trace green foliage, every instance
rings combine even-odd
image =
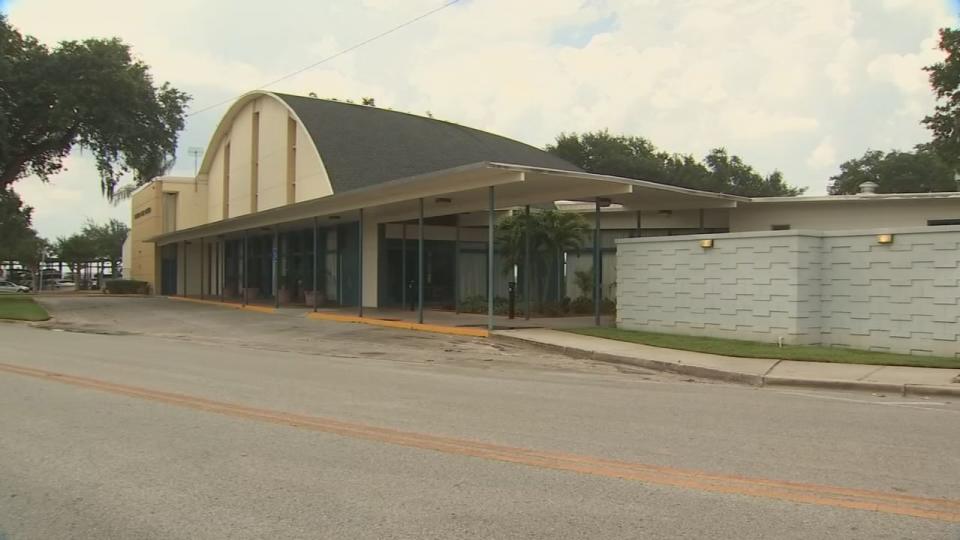
[[[105,291],[109,294],[149,294],[149,284],[144,281],[121,279],[114,279],[105,281]]]
[[[67,264],[76,272],[80,263],[92,260],[96,258],[96,252],[97,248],[93,240],[82,234],[74,234],[68,237],[59,237],[53,245],[53,251],[60,260]]]
[[[848,348],[801,345],[785,345],[781,347],[775,342],[768,343],[707,337],[626,330],[622,329],[590,327],[568,330],[573,333],[659,347],[738,357],[876,365],[892,365],[943,368],[960,368],[960,358],[898,354]]]
[[[594,286],[594,273],[592,268],[587,270],[579,270],[575,272],[575,282],[580,292],[582,297],[592,298]]]
[[[25,235],[31,231],[32,213],[32,207],[24,205],[19,195],[11,189],[1,189],[0,194],[0,259],[9,258],[2,254],[10,248],[7,242]]]
[[[75,270],[80,263],[98,259],[102,260],[117,261],[122,258],[122,245],[128,233],[129,229],[125,224],[116,219],[112,219],[100,226],[91,220],[86,221],[81,231],[68,237],[59,237],[54,244],[52,250],[56,256]]]
[[[952,168],[948,165],[931,149],[919,146],[915,152],[892,151],[887,153],[875,150],[868,150],[862,157],[849,160],[840,165],[840,173],[832,177],[828,190],[831,195],[859,193],[859,184],[869,181],[878,183],[877,193],[899,193],[943,191],[957,191],[957,186]]]
[[[541,211],[537,210],[530,213],[515,213],[502,218],[497,225],[497,248],[503,258],[503,274],[510,274],[514,265],[523,266],[525,258],[526,240],[525,236],[529,230],[530,239],[531,276],[556,275],[562,253],[580,248],[591,229],[588,221],[581,214],[551,210]],[[538,304],[544,304],[546,293],[546,284],[544,279],[533,279]]]
[[[573,314],[582,315],[593,313],[593,302],[591,297],[581,296],[570,302],[570,310]]]
[[[794,196],[802,194],[805,189],[788,186],[778,170],[764,177],[736,156],[721,148],[713,149],[701,163],[691,155],[673,154],[659,150],[648,140],[641,137],[622,135],[612,135],[605,130],[580,134],[562,134],[558,136],[554,145],[548,145],[546,150],[576,165],[589,172],[644,180],[706,191],[719,192],[745,196]]]
[[[94,258],[116,261],[122,258],[122,246],[129,232],[129,226],[116,219],[110,219],[106,224],[98,225],[91,220],[87,220],[82,228],[81,235],[87,238],[91,244]]]
[[[939,48],[947,55],[943,61],[924,68],[929,74],[929,79],[938,101],[934,114],[924,118],[923,122],[933,133],[932,146],[945,162],[955,167],[960,163],[960,29],[943,28],[939,32]]]
[[[485,295],[474,295],[462,299],[460,305],[460,311],[464,313],[469,313],[484,314],[488,313],[488,303]],[[509,310],[509,302],[507,298],[499,297],[495,297],[494,302],[494,315],[507,315]],[[517,306],[517,313],[520,313],[519,306]]]
[[[36,268],[45,254],[49,251],[49,246],[46,240],[40,237],[32,227],[32,208],[23,204],[19,196],[11,189],[0,188],[0,260],[15,260],[30,268]]]
[[[50,318],[47,312],[29,296],[23,295],[5,294],[0,296],[0,319],[28,321],[43,321]]]
[[[123,174],[131,172],[138,186],[156,175],[175,153],[178,133],[184,126],[184,109],[190,97],[165,83],[156,87],[145,64],[133,58],[129,47],[117,38],[62,42],[51,50],[31,36],[22,35],[0,14],[0,80],[4,81],[0,95],[0,187],[6,187],[32,173],[45,180],[62,169],[62,160],[75,145],[80,145],[94,156],[101,179],[101,190],[109,199]]]
[[[23,248],[22,243],[29,238],[36,236],[31,226],[33,208],[25,206],[19,196],[11,189],[1,189],[0,194],[0,260],[14,260],[19,259],[20,252]]]

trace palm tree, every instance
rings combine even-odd
[[[530,277],[556,275],[558,297],[562,287],[562,274],[563,256],[565,252],[580,248],[590,229],[589,223],[582,215],[554,210],[532,212],[529,217],[524,213],[515,213],[501,220],[497,225],[497,244],[503,258],[503,273],[509,275],[515,265],[522,267],[525,256],[526,241],[525,234],[530,233],[530,255],[531,269],[524,268],[524,272],[530,272]],[[546,296],[547,284],[545,280],[539,279],[535,281],[538,304],[542,309]]]
[[[131,198],[134,192],[140,187],[156,177],[166,175],[174,165],[176,160],[175,155],[160,153],[156,153],[146,158],[135,167],[134,176],[134,181],[119,187],[112,192],[107,194],[109,202],[115,206]]]

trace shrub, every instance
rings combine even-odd
[[[474,295],[463,299],[460,304],[460,311],[464,313],[476,313],[483,314],[487,313],[487,301],[485,295]],[[508,315],[509,303],[507,298],[501,297],[495,297],[494,302],[494,315]],[[517,306],[516,313],[521,313],[520,306]]]
[[[585,296],[581,296],[570,302],[570,309],[572,313],[580,315],[589,314],[593,312],[593,303],[592,299]]]
[[[568,310],[568,306],[562,303],[552,302],[546,302],[541,306],[540,315],[547,317],[559,317],[565,315]]]
[[[109,294],[149,294],[149,284],[145,281],[122,279],[114,279],[105,281],[105,292]]]

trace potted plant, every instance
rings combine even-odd
[[[320,306],[325,304],[327,300],[324,284],[330,276],[330,272],[324,272],[322,276],[318,276],[318,290],[308,289],[303,289],[304,299],[304,305],[311,306],[315,305]]]

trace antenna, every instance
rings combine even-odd
[[[196,176],[198,169],[198,158],[203,155],[204,149],[200,147],[190,147],[188,150],[189,155],[193,156],[194,160],[195,168],[194,174]]]

